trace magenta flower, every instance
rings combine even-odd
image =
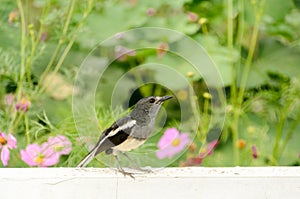
[[[218,144],[218,140],[217,139],[212,141],[208,143],[207,144],[207,145],[203,147],[202,146],[199,153],[199,157],[203,159],[204,158],[207,156],[212,155],[214,149],[217,145]]]
[[[59,159],[59,153],[55,152],[53,149],[53,147],[49,147],[49,145],[46,141],[46,143],[44,143],[40,146],[37,144],[31,144],[27,146],[25,150],[21,150],[21,158],[24,162],[30,166],[46,167],[54,165],[58,163]]]
[[[25,112],[27,111],[31,104],[32,103],[25,98],[22,98],[21,101],[16,104],[16,110],[21,110]]]
[[[190,142],[189,135],[188,133],[179,133],[179,131],[175,128],[170,128],[165,131],[163,136],[161,138],[158,143],[158,148],[160,149],[156,152],[156,156],[160,159],[162,159],[166,157],[172,158],[174,155],[182,151],[189,143]]]
[[[70,153],[72,149],[72,144],[68,138],[62,135],[59,135],[55,137],[49,137],[48,140],[48,145],[53,148],[54,152],[58,153],[60,155],[66,155]]]
[[[258,158],[258,152],[256,146],[253,145],[251,148],[252,152],[252,156],[254,159]]]
[[[0,132],[0,142],[1,156],[1,160],[4,166],[7,166],[10,158],[10,153],[9,149],[12,149],[17,148],[16,144],[17,142],[14,136],[10,134],[9,133],[6,137],[6,134],[2,132]]]
[[[126,61],[126,60],[128,56],[134,56],[136,55],[136,51],[134,50],[129,49],[123,46],[116,46],[115,49],[115,54],[118,61]]]

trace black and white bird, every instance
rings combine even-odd
[[[104,151],[107,155],[113,153],[116,160],[118,166],[118,170],[125,175],[133,176],[129,173],[125,172],[120,165],[120,163],[117,154],[118,150],[129,159],[132,164],[135,164],[136,168],[140,169],[125,152],[132,150],[137,148],[144,143],[153,131],[155,124],[156,117],[162,104],[173,96],[165,96],[161,97],[157,96],[151,96],[139,100],[130,114],[120,119],[113,123],[110,127],[103,131],[98,141],[95,146],[85,157],[78,165],[77,167],[83,167],[87,165],[95,156]]]

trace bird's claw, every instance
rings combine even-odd
[[[124,175],[124,177],[128,176],[134,179],[135,181],[135,176],[134,178],[133,173],[127,172],[120,168],[118,168],[118,171]]]

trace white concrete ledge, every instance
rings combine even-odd
[[[151,198],[184,198],[188,199],[197,198],[277,198],[300,198],[300,167],[245,167],[223,168],[212,168],[194,167],[192,168],[175,168],[157,169],[154,173],[146,174],[135,174],[135,180],[129,177],[125,177],[113,169],[87,168],[82,169],[72,168],[38,168],[34,169],[24,168],[14,168],[0,169],[0,198],[8,198],[12,199],[25,198],[51,199],[58,198],[85,199],[101,198],[105,199],[116,198],[133,199],[140,198],[144,199]]]

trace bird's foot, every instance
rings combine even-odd
[[[128,176],[134,179],[135,179],[135,176],[134,178],[133,173],[127,172],[123,170],[125,169],[119,168],[118,167],[118,171],[124,175],[124,177]]]
[[[130,168],[132,169],[146,173],[151,173],[154,172],[150,169],[140,168],[136,162],[132,159],[124,152],[121,153],[129,160],[130,164]]]

